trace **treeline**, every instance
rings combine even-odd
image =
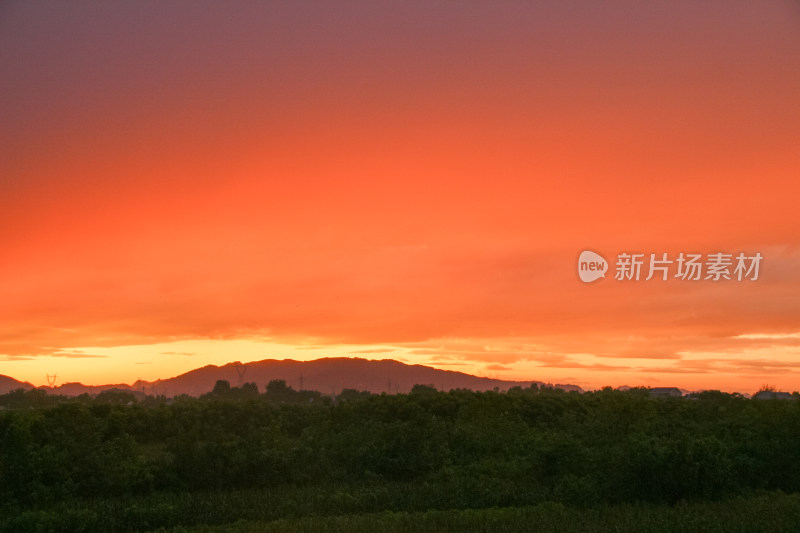
[[[419,385],[409,394],[392,395],[345,391],[333,399],[311,391],[296,391],[281,381],[273,381],[262,394],[253,383],[234,388],[222,381],[203,398],[137,398],[127,391],[109,391],[93,397],[52,397],[41,391],[16,391],[0,397],[0,510],[8,516],[69,502],[151,495],[258,489],[305,490],[311,487],[370,487],[358,496],[342,496],[341,507],[363,512],[527,506],[549,501],[580,506],[634,502],[667,503],[713,500],[765,490],[800,491],[800,401],[754,400],[718,392],[701,393],[695,398],[651,398],[646,389],[568,393],[555,389],[512,389],[507,392],[439,391]]]

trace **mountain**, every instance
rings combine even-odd
[[[22,388],[23,389],[31,389],[35,386],[27,382],[21,382],[13,378],[4,375],[0,375],[0,394],[5,394],[14,390]]]
[[[53,389],[53,393],[72,396],[84,393],[95,394],[108,389],[129,390],[150,395],[162,395],[171,397],[183,394],[198,396],[210,392],[218,380],[227,380],[233,387],[248,382],[255,382],[262,393],[271,380],[283,380],[295,390],[315,390],[327,394],[338,394],[344,389],[353,389],[375,393],[408,393],[415,384],[432,385],[440,391],[461,388],[481,391],[494,389],[505,390],[515,386],[528,387],[532,384],[543,386],[544,382],[532,381],[509,381],[475,376],[460,372],[437,369],[421,365],[410,365],[394,360],[370,360],[358,358],[323,358],[311,361],[281,360],[270,359],[247,363],[234,362],[221,366],[209,365],[172,378],[149,382],[140,380],[131,385],[84,386],[78,383],[68,383]],[[581,391],[580,387],[572,385],[556,385],[557,388]]]
[[[125,384],[90,385],[84,385],[78,382],[69,382],[48,390],[52,390],[54,394],[58,394],[66,396],[77,396],[86,393],[93,396],[107,390],[136,390],[132,386]]]
[[[283,380],[294,389],[316,390],[326,394],[336,394],[345,388],[373,392],[408,393],[415,384],[432,385],[440,390],[463,388],[475,390],[508,389],[515,386],[529,387],[533,382],[540,386],[544,383],[530,381],[518,382],[479,377],[460,372],[441,370],[421,365],[409,365],[393,360],[371,360],[356,358],[324,358],[311,361],[281,360],[265,360],[244,364],[236,362],[221,366],[209,365],[169,379],[152,382],[137,381],[131,388],[151,394],[163,394],[169,396],[184,394],[197,396],[211,391],[217,380],[227,380],[234,386],[247,382],[255,382],[262,391],[271,380]]]

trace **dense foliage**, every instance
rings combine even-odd
[[[672,504],[682,501],[709,501],[766,491],[800,492],[800,402],[789,400],[756,400],[710,391],[691,398],[651,398],[645,389],[577,394],[551,389],[513,389],[507,392],[438,391],[419,385],[408,395],[378,395],[346,390],[334,399],[309,391],[296,391],[276,380],[261,394],[253,383],[234,388],[222,381],[204,398],[148,398],[139,402],[131,392],[111,391],[94,397],[63,398],[36,391],[17,391],[0,397],[0,509],[4,529],[20,531],[23,524],[55,523],[69,531],[102,529],[101,524],[123,530],[221,523],[252,515],[252,508],[270,505],[255,516],[261,520],[318,515],[523,507],[550,502],[585,508],[633,503]],[[235,492],[237,502],[210,504]]]

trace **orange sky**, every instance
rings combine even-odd
[[[800,390],[800,97],[800,11],[794,2],[552,2],[448,3],[427,2],[263,3],[163,2],[60,4],[5,3],[0,9],[0,296],[0,373],[42,385],[46,373],[85,383],[125,382],[171,376],[202,365],[285,357],[304,359],[335,355],[396,359],[497,377],[574,383],[586,387],[645,384],[753,392],[766,382],[785,390]],[[576,276],[576,255],[587,247],[613,259],[618,252],[760,252],[764,257],[758,281],[602,281],[583,285]]]

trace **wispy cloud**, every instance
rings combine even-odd
[[[737,335],[733,338],[741,339],[756,340],[773,340],[777,341],[788,340],[796,340],[800,341],[800,333],[752,333]]]
[[[50,354],[54,357],[77,358],[105,358],[109,356],[103,355],[91,354],[83,352],[79,350],[59,350]]]

